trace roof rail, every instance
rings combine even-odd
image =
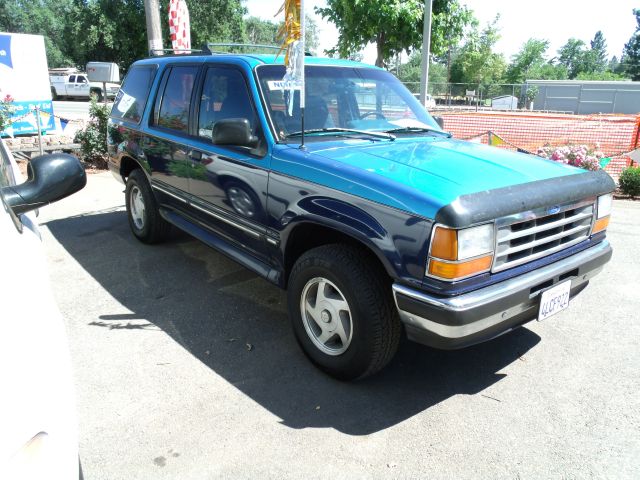
[[[207,43],[202,47],[203,53],[218,54],[225,54],[234,53],[235,49],[269,50],[279,52],[285,49],[277,45],[256,44],[234,43]],[[305,52],[305,56],[313,56],[309,51]]]
[[[149,49],[149,56],[159,56],[170,55],[197,54],[208,53],[200,49]]]
[[[203,50],[211,54],[218,53],[232,53],[236,49],[260,49],[280,51],[282,47],[274,45],[255,44],[233,43],[207,43],[203,46]],[[228,50],[222,50],[226,48]]]
[[[237,51],[243,49],[264,50],[269,50],[272,52],[279,52],[285,49],[276,45],[248,44],[240,43],[206,43],[199,49],[149,49],[149,57],[160,56],[183,55],[200,55],[229,54],[239,53]],[[304,56],[313,56],[310,52],[306,51]]]

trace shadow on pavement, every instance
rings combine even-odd
[[[357,383],[341,383],[326,376],[313,367],[297,346],[287,318],[285,293],[213,250],[183,234],[177,234],[167,243],[155,246],[142,245],[129,232],[125,211],[100,213],[51,221],[46,225],[68,252],[112,296],[132,313],[122,314],[106,311],[98,319],[87,323],[97,329],[137,329],[141,331],[160,328],[202,362],[256,402],[280,418],[283,424],[293,428],[334,428],[349,435],[365,435],[393,426],[454,395],[479,393],[504,377],[499,371],[516,360],[539,342],[540,338],[524,327],[490,342],[463,350],[450,352],[439,351],[405,341],[391,364],[377,376]]]

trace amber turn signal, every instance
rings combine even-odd
[[[452,229],[438,226],[435,230],[435,232],[431,246],[430,255],[441,259],[450,260],[457,260],[458,245],[457,244],[457,231]]]
[[[606,216],[597,220],[593,228],[592,233],[593,234],[603,231],[608,227],[610,217]]]
[[[458,263],[448,263],[433,259],[430,259],[428,271],[430,275],[442,278],[448,280],[453,280],[463,278],[490,270],[493,256],[489,255],[471,260]]]

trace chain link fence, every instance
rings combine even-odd
[[[504,110],[524,109],[529,108],[532,98],[528,98],[527,92],[531,91],[532,96],[536,96],[530,85],[522,84],[494,84],[488,85],[468,83],[429,83],[428,92],[435,101],[437,107],[471,106],[479,108],[492,108]],[[420,92],[420,82],[404,82],[404,84],[414,95],[418,96]]]

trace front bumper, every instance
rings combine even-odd
[[[394,299],[408,336],[411,340],[437,348],[448,349],[461,348],[495,338],[537,317],[539,304],[539,297],[542,292],[562,281],[571,280],[571,297],[580,292],[611,258],[612,250],[607,240],[567,258],[541,268],[487,287],[454,297],[444,297],[413,289],[397,284],[393,285]]]

